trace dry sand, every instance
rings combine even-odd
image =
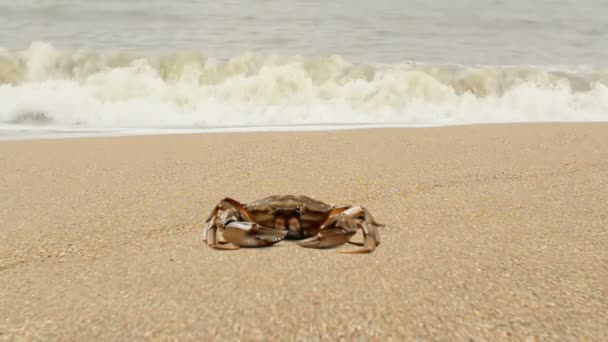
[[[412,129],[385,129],[331,132],[189,135],[0,142],[0,339],[82,340],[188,339],[305,340],[330,339],[398,340],[419,338],[423,340],[608,340],[608,124],[530,124]],[[388,226],[382,230],[383,243],[370,255],[341,255],[332,250],[310,250],[285,241],[271,248],[223,252],[210,249],[201,240],[202,222],[216,201],[228,195],[245,202],[273,194],[304,194],[336,204],[362,204]]]

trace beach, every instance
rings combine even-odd
[[[606,4],[595,0],[569,2],[512,0],[330,1],[270,0],[248,4],[234,1],[0,1],[0,125],[0,341],[250,341],[608,341],[608,89]],[[381,242],[372,254],[348,255],[337,252],[359,247],[349,245],[327,250],[307,249],[287,240],[268,248],[217,251],[203,242],[203,224],[214,207],[226,196],[246,204],[273,195],[304,195],[337,206],[364,206],[380,223]]]
[[[418,128],[373,129],[326,132],[283,132],[169,135],[14,141],[0,143],[0,340],[377,340],[525,340],[600,341],[608,339],[608,123],[550,124],[539,123]],[[304,194],[335,205],[362,204],[383,224],[381,243],[372,255],[344,255],[333,250],[305,249],[288,240],[269,248],[216,251],[203,244],[201,232],[205,218],[220,199],[229,196],[245,203],[274,194]]]

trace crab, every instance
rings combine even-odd
[[[335,206],[301,195],[275,195],[252,202],[244,204],[234,199],[227,197],[223,199],[215,206],[206,220],[202,238],[206,244],[214,249],[231,250],[238,249],[242,247],[261,247],[270,246],[285,239],[295,239],[300,246],[308,248],[332,248],[348,243],[362,247],[356,249],[340,251],[340,253],[355,254],[372,253],[380,242],[378,227],[386,226],[375,221],[370,212],[361,206]],[[350,240],[359,230],[363,232],[363,243]],[[220,231],[224,241],[220,241],[218,234]]]

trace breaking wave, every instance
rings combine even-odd
[[[28,49],[21,51],[0,50],[0,123],[17,125],[50,125],[56,127],[113,128],[122,127],[197,128],[248,126],[359,124],[446,124],[545,121],[608,121],[608,70],[588,67],[476,66],[436,65],[408,62],[396,64],[365,64],[348,61],[339,56],[311,57],[245,53],[228,60],[216,60],[195,52],[182,52],[161,56],[141,56],[124,53],[105,54],[88,50],[62,50],[46,43],[33,43]]]

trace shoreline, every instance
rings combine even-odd
[[[2,129],[0,125],[0,142],[7,141],[18,141],[41,140],[96,138],[129,137],[136,136],[166,136],[212,134],[255,133],[292,133],[315,132],[332,132],[383,129],[425,129],[455,127],[484,126],[510,126],[533,125],[567,125],[608,124],[607,121],[539,121],[535,122],[490,122],[486,123],[432,124],[336,124],[326,125],[312,124],[265,126],[220,127],[200,128],[110,128],[104,129],[92,128],[86,129],[64,128],[60,127],[45,129],[41,126],[28,126],[10,125],[8,130],[3,131],[6,135],[2,135]],[[22,129],[25,135],[11,134],[16,130]]]
[[[0,337],[15,338],[124,340],[129,339],[278,339],[393,339],[500,340],[551,339],[604,340],[608,338],[608,274],[608,239],[606,210],[608,179],[608,123],[519,123],[431,127],[295,132],[249,132],[238,134],[189,134],[5,141],[0,143],[0,303],[10,313],[0,317]],[[362,204],[386,226],[381,232],[382,242],[372,255],[338,255],[335,250],[309,250],[287,241],[273,247],[225,252],[212,250],[202,243],[202,223],[213,206],[226,195],[246,203],[273,194],[304,194],[332,204]]]

